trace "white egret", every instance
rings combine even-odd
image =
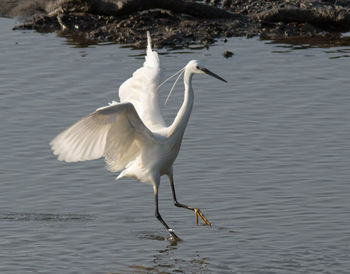
[[[186,127],[192,110],[194,95],[191,82],[193,74],[207,74],[226,82],[224,79],[206,69],[196,60],[190,61],[184,69],[184,83],[185,87],[183,103],[171,125],[167,126],[162,118],[158,102],[158,90],[160,70],[159,58],[157,52],[152,51],[150,34],[147,32],[148,45],[144,65],[133,73],[132,77],[127,80],[120,86],[119,91],[120,102],[114,102],[93,112],[80,120],[54,138],[50,144],[54,154],[58,156],[58,160],[73,162],[97,159],[104,156],[108,169],[112,172],[122,171],[117,178],[128,177],[135,178],[142,182],[152,183],[155,197],[155,216],[165,227],[173,239],[179,239],[174,232],[161,217],[158,208],[158,191],[161,175],[167,175],[170,181],[175,206],[185,208],[195,212],[197,224],[199,216],[206,225],[211,225],[199,209],[182,204],[177,201],[174,185],[173,174],[173,164],[178,154]]]

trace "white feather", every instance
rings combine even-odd
[[[118,104],[114,103],[113,105],[101,108],[80,120],[54,138],[50,144],[55,155],[58,155],[58,159],[68,162],[73,162],[97,159],[104,156],[108,169],[112,171],[118,171],[122,169],[141,152],[143,147],[148,145],[153,142],[153,135],[145,126],[136,112],[132,104],[128,103]]]
[[[165,127],[165,123],[160,111],[158,99],[158,93],[157,86],[159,85],[160,73],[160,67],[159,58],[157,52],[151,50],[151,39],[148,31],[147,33],[148,42],[147,53],[143,67],[140,68],[133,73],[132,77],[127,80],[120,86],[119,91],[120,102],[129,102],[133,104],[137,112],[146,126],[153,131]]]

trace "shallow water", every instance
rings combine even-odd
[[[142,51],[136,51],[114,45],[97,45],[86,48],[78,48],[53,34],[40,34],[29,31],[12,31],[14,20],[0,18],[0,115],[1,119],[0,150],[0,273],[307,273],[347,273],[350,268],[350,137],[349,46],[324,48],[278,44],[252,39],[235,38],[207,49],[170,52],[162,50],[161,60],[166,77],[178,70],[190,59],[202,60],[210,69],[229,81],[228,85],[207,76],[194,76],[195,105],[175,167],[175,183],[179,200],[200,208],[213,224],[212,228],[195,224],[193,212],[173,207],[168,181],[163,177],[160,190],[160,211],[164,218],[183,240],[174,246],[166,239],[167,233],[154,217],[152,186],[131,180],[114,181],[116,175],[105,171],[103,160],[69,164],[57,161],[50,151],[48,143],[55,135],[81,117],[116,98],[118,86],[142,64]],[[183,85],[178,85],[167,106],[162,107],[166,120],[171,122],[183,99]],[[171,83],[162,89],[161,102],[165,101]],[[234,57],[226,59],[221,54],[226,50],[234,51]]]

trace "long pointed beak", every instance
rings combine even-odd
[[[214,77],[215,78],[216,78],[227,83],[227,81],[216,74],[205,68],[201,68],[202,71],[207,74]]]

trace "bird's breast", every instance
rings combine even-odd
[[[181,137],[174,140],[171,140],[171,139],[163,145],[162,150],[162,157],[161,170],[169,170],[173,164],[176,159],[179,152],[181,146],[182,136]]]

